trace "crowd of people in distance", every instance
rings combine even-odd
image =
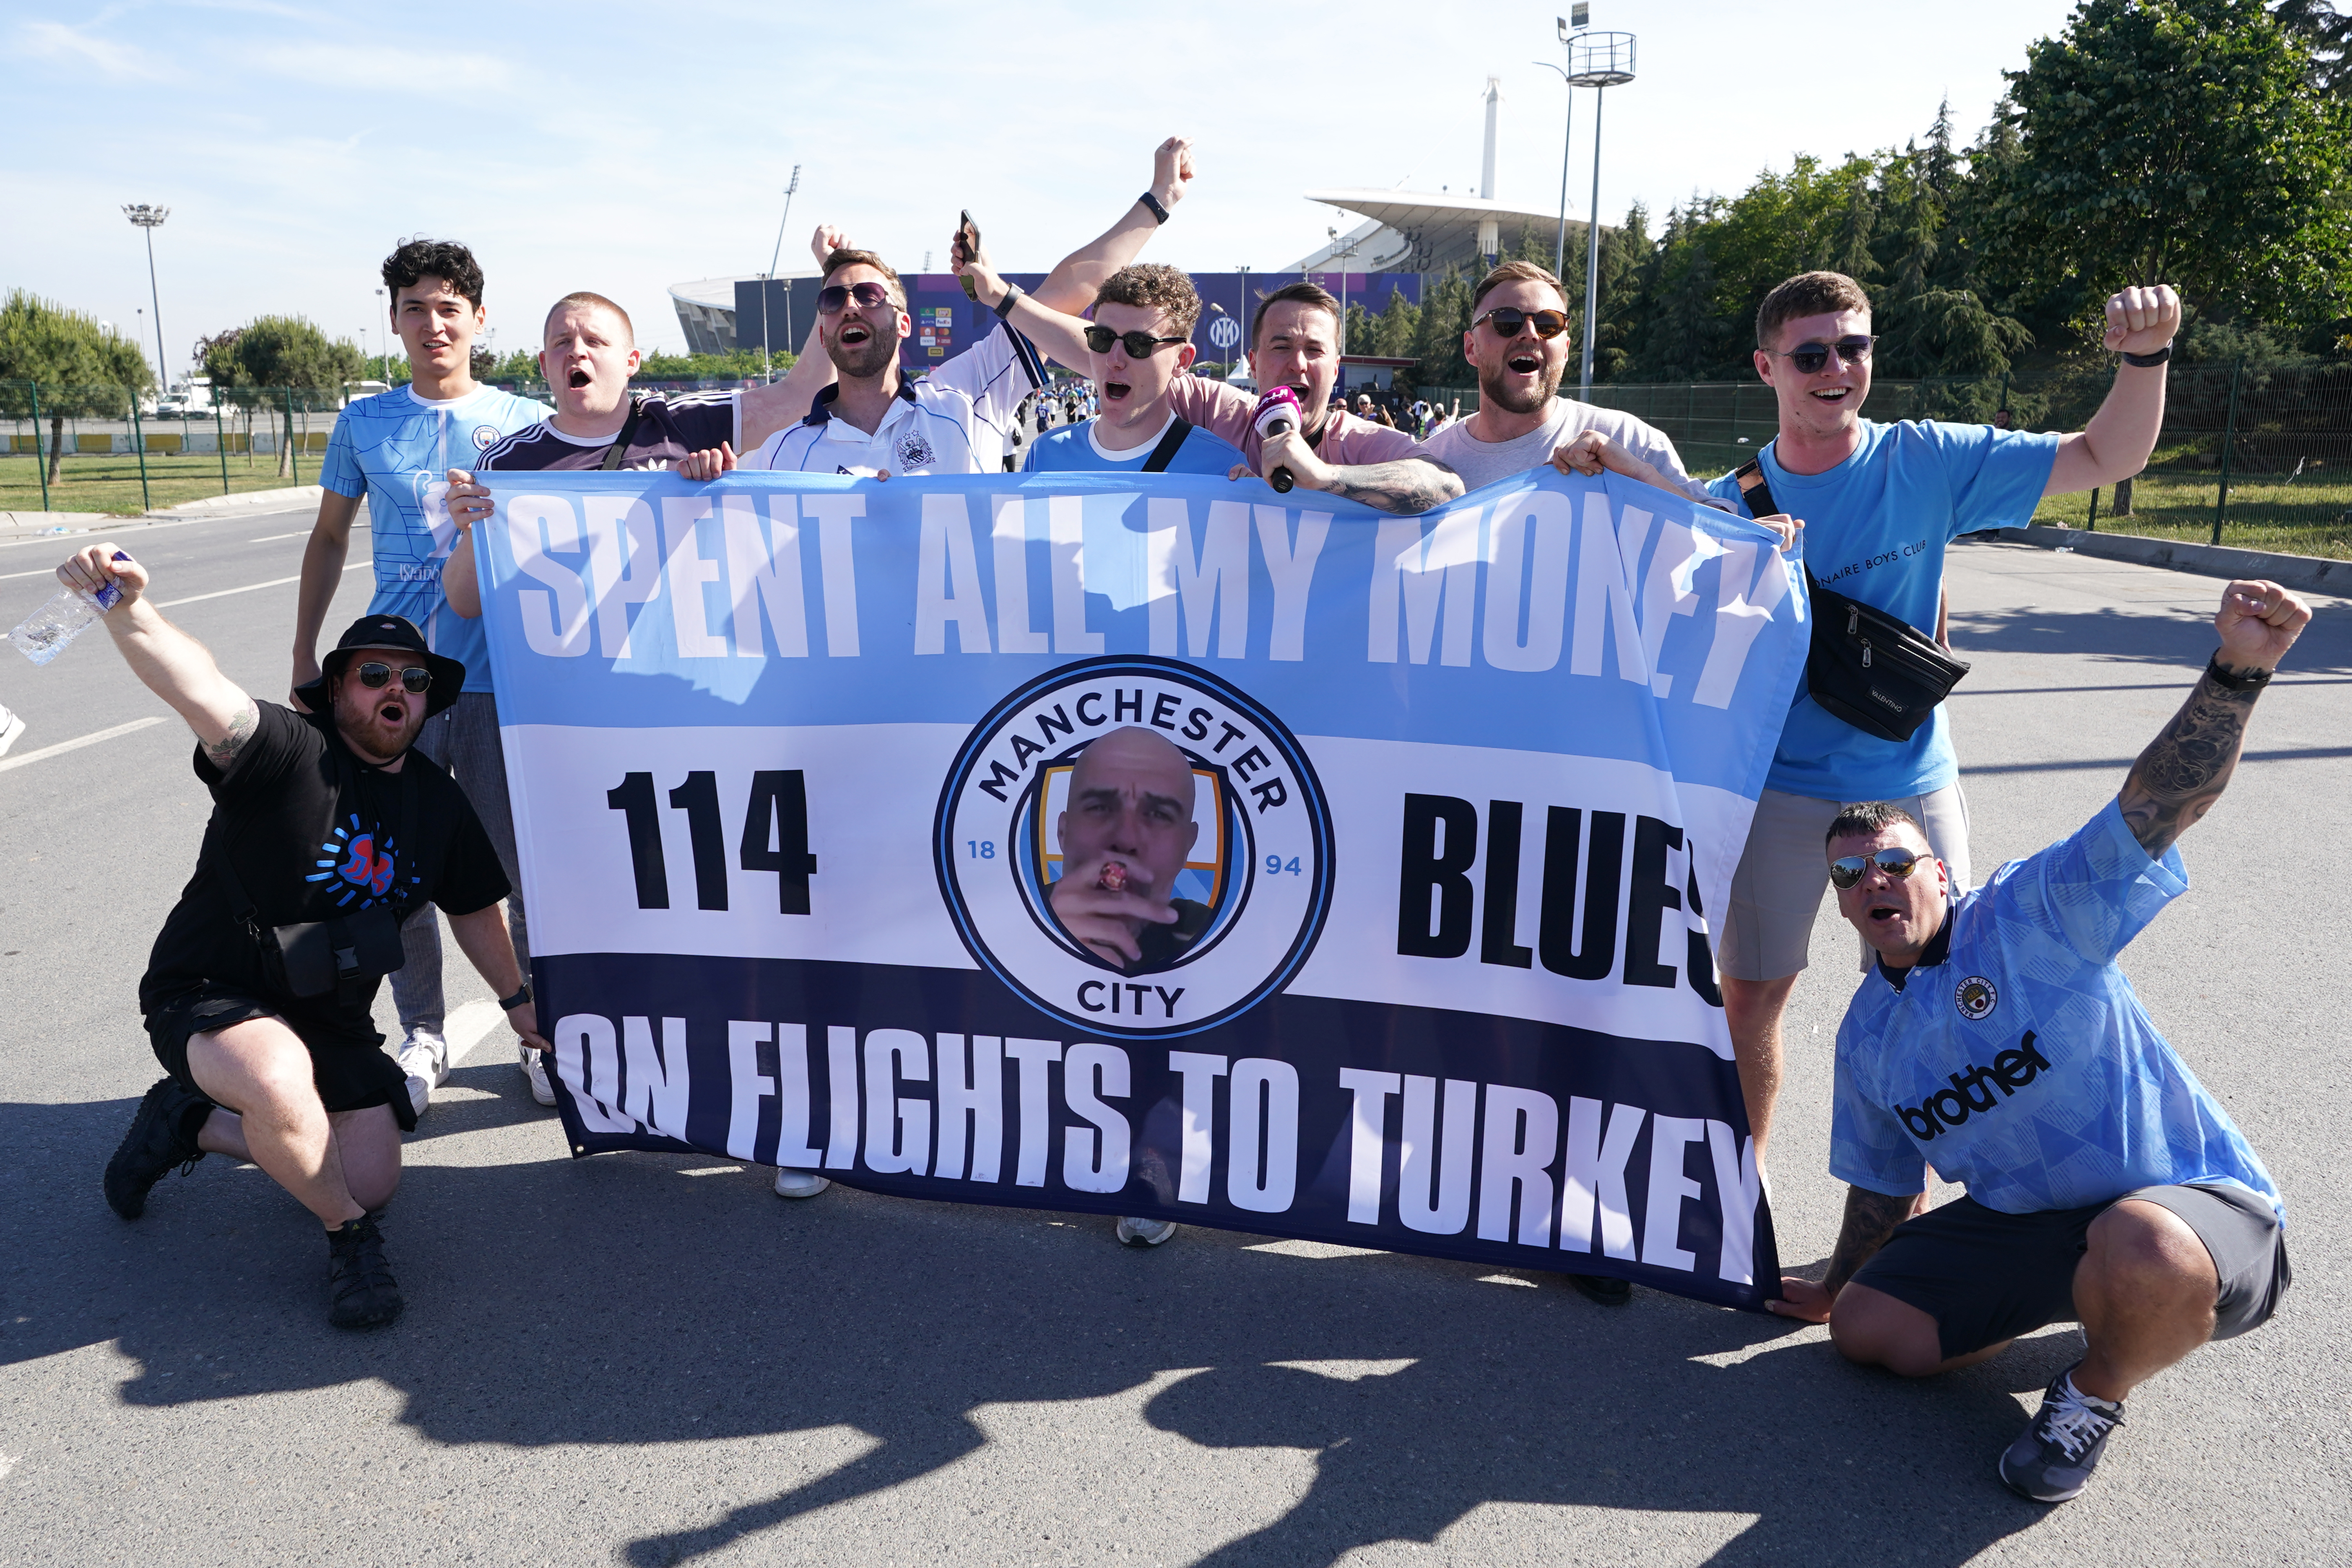
[[[1665,436],[1634,417],[1559,395],[1572,345],[1566,289],[1539,264],[1507,261],[1477,282],[1462,350],[1479,384],[1470,415],[1386,388],[1340,389],[1339,301],[1307,280],[1265,291],[1245,324],[1255,380],[1296,397],[1296,426],[1260,434],[1252,391],[1191,372],[1202,303],[1184,272],[1139,258],[1195,179],[1187,142],[1160,145],[1149,187],[1030,292],[1008,283],[961,230],[955,269],[1003,325],[917,379],[901,367],[912,321],[898,274],[830,224],[812,239],[824,286],[799,360],[775,384],[677,396],[631,393],[640,356],[626,310],[584,289],[554,301],[540,353],[554,409],[475,384],[469,350],[486,322],[482,270],[461,244],[417,239],[397,247],[381,274],[415,379],[337,417],[303,565],[285,702],[249,696],[152,605],[147,568],[108,543],[79,551],[58,573],[72,586],[122,591],[105,626],[135,674],[189,721],[214,812],[194,876],[158,938],[138,998],[162,1068],[104,1174],[109,1204],[135,1219],[162,1175],[216,1153],[257,1163],[325,1227],[332,1323],[372,1328],[402,1310],[377,1218],[399,1182],[401,1144],[449,1071],[437,908],[506,1013],[530,1095],[553,1103],[529,974],[528,931],[470,531],[494,512],[486,475],[517,469],[669,469],[696,483],[740,468],[889,479],[992,471],[1179,473],[1247,480],[1286,468],[1297,488],[1408,517],[1534,468],[1619,475],[1759,523],[1856,604],[1942,644],[1944,545],[1964,533],[2028,521],[2041,497],[2108,485],[2140,471],[2158,437],[2180,303],[2169,288],[2126,289],[2105,306],[2115,381],[2081,431],[1866,420],[1874,340],[1868,294],[1833,271],[1790,277],[1761,303],[1753,366],[1777,400],[1778,435],[1738,473],[1694,479]],[[2289,1280],[2277,1188],[2241,1132],[2156,1029],[2116,959],[2186,882],[2176,844],[2228,784],[2253,705],[2309,615],[2275,584],[2241,582],[2222,595],[2213,658],[2105,808],[2070,837],[1977,880],[1958,757],[1940,706],[1906,734],[1864,728],[1802,691],[1786,714],[1726,908],[1711,911],[1723,1005],[1759,1163],[1770,1147],[1782,1075],[1781,1026],[1826,889],[1860,937],[1863,975],[1839,1035],[1830,1170],[1851,1192],[1825,1277],[1782,1280],[1773,1310],[1826,1324],[1848,1358],[1917,1376],[1976,1362],[2046,1322],[2080,1321],[2085,1346],[2000,1464],[2017,1491],[2053,1502],[2081,1490],[2137,1384],[2205,1343],[2265,1321]],[[364,499],[375,593],[366,616],[317,651]],[[1090,763],[1111,784],[1086,852],[1134,856],[1117,779],[1181,768],[1158,752]],[[1099,950],[1127,952],[1145,920],[1115,888],[1072,908]],[[369,1012],[388,973],[402,1036],[388,1057]],[[1120,1241],[1160,1247],[1178,1227],[1143,1215],[1118,1221]],[[781,1169],[775,1194],[806,1201],[828,1189],[818,1171]],[[1622,1279],[1572,1277],[1595,1302],[1628,1301]],[[1927,1210],[1930,1166],[1968,1195]]]

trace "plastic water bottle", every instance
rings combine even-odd
[[[121,600],[121,588],[110,581],[93,595],[70,587],[61,587],[48,601],[9,633],[10,641],[35,665],[46,665],[60,654],[67,646]],[[117,551],[112,559],[128,560],[128,555]]]

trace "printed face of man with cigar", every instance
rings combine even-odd
[[[1063,869],[1049,896],[1055,917],[1075,938],[1106,962],[1128,973],[1150,973],[1175,961],[1207,924],[1207,907],[1173,897],[1175,879],[1184,867],[1200,830],[1194,817],[1195,781],[1190,763],[1170,741],[1147,728],[1129,727],[1111,731],[1086,747],[1070,775],[1067,805],[1055,822]]]

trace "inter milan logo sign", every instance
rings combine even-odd
[[[1281,987],[1307,959],[1323,925],[1331,890],[1331,828],[1322,790],[1298,742],[1274,716],[1234,686],[1175,660],[1128,656],[1072,664],[1014,692],[972,731],[949,775],[939,807],[934,851],[942,892],[962,941],[976,961],[1035,1005],[1096,1035],[1172,1037],[1196,1033],[1240,1014]]]

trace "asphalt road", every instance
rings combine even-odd
[[[1617,1310],[1591,1305],[1554,1277],[1191,1228],[1160,1250],[1119,1248],[1102,1220],[833,1194],[802,1205],[775,1200],[764,1172],[712,1160],[626,1153],[575,1163],[495,1039],[461,1067],[407,1148],[411,1172],[386,1226],[410,1308],[394,1330],[354,1337],[327,1328],[317,1228],[258,1173],[215,1157],[162,1185],[135,1226],[105,1209],[98,1175],[155,1068],[132,1006],[147,943],[186,873],[204,814],[184,730],[166,721],[0,772],[0,1563],[2342,1563],[2352,1538],[2352,1360],[2347,1360],[2344,997],[2332,937],[2347,928],[2352,612],[2330,600],[2265,701],[2231,796],[2184,844],[2195,883],[2126,961],[2157,1019],[2252,1136],[2287,1193],[2296,1283],[2270,1327],[2200,1353],[2141,1390],[2090,1494],[2056,1510],[2013,1500],[1991,1466],[2076,1340],[2053,1330],[1986,1365],[1924,1385],[1847,1367],[1816,1331],[1644,1292]],[[2205,658],[2217,582],[2014,546],[1964,545],[1950,573],[1956,639],[1976,668],[1954,700],[1980,871],[2068,832],[2104,803]],[[157,571],[156,596],[257,692],[283,690],[293,584],[226,592],[296,574],[307,517],[251,514],[124,536]],[[1831,1036],[1854,972],[1853,937],[1825,919],[1796,1005],[1772,1191],[1783,1258],[1817,1271],[1843,1195],[1824,1172]],[[164,712],[95,635],[46,670],[0,662],[0,698],[32,723],[10,759]],[[0,626],[38,603],[58,542],[0,546]],[[362,608],[365,574],[352,573],[333,624]]]

